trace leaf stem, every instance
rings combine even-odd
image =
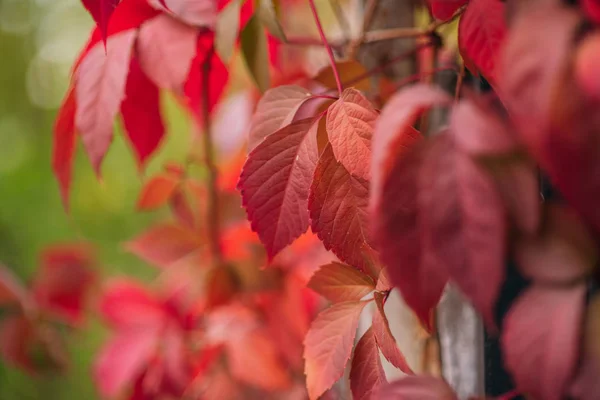
[[[339,94],[341,96],[343,91],[343,87],[335,61],[335,58],[331,47],[326,37],[320,20],[313,0],[309,0],[310,7],[316,23],[320,36],[327,51],[330,61],[336,82]]]
[[[214,149],[211,125],[209,105],[211,59],[214,52],[214,46],[207,52],[206,59],[202,65],[202,78],[201,82],[202,98],[202,119],[204,131],[203,137],[204,141],[205,163],[208,172],[207,187],[208,194],[207,217],[209,244],[214,263],[219,266],[223,261],[223,256],[220,241],[220,214],[217,183],[218,179],[218,170],[214,158]]]

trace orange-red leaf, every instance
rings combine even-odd
[[[533,397],[548,400],[558,400],[563,398],[577,363],[582,319],[586,288],[584,284],[571,288],[547,288],[534,286],[526,291],[511,308],[505,319],[501,341],[505,364],[515,380],[518,390],[529,394]]]
[[[310,279],[308,286],[310,288],[334,303],[348,301],[356,301],[360,300],[366,295],[374,290],[374,283],[370,277],[350,266],[337,262],[333,262],[329,264],[321,266]]]
[[[154,83],[149,80],[142,70],[136,58],[132,58],[125,91],[125,97],[121,105],[121,111],[125,130],[137,157],[138,165],[143,167],[149,156],[153,154],[158,147],[164,135],[165,129],[161,115],[159,90]]]
[[[319,159],[315,172],[309,199],[309,206],[312,229],[324,243],[326,249],[331,250],[337,255],[339,259],[363,271],[369,271],[369,266],[362,253],[362,244],[371,242],[369,231],[368,203],[369,191],[368,181],[350,174],[348,170],[339,162],[335,159],[332,147],[329,143]]]
[[[151,210],[166,205],[173,196],[180,182],[179,180],[171,174],[165,173],[156,176],[149,180],[143,187],[137,202],[137,210]]]
[[[446,21],[450,19],[459,8],[469,2],[469,0],[427,0],[433,17],[439,20]]]
[[[189,73],[191,64],[196,54],[197,30],[178,21],[167,15],[161,15],[143,24],[140,30],[137,45],[138,55],[142,69],[149,78],[160,88],[175,91],[179,93],[183,90],[183,85]]]
[[[52,167],[59,185],[63,205],[67,211],[69,208],[69,193],[72,176],[72,172],[75,149],[76,134],[75,125],[76,104],[75,93],[72,87],[64,99],[55,121],[54,130],[54,136],[52,160]]]
[[[371,400],[375,398],[381,387],[387,383],[386,377],[381,362],[379,353],[373,332],[373,328],[369,328],[360,339],[356,346],[353,357],[350,375],[350,382],[353,398],[355,400]]]
[[[126,244],[126,249],[147,262],[154,265],[165,268],[194,251],[199,250],[203,242],[201,238],[194,232],[182,227],[172,224],[167,223],[156,225]]]
[[[130,63],[130,58],[136,32],[135,30],[129,30],[111,36],[107,41],[106,50],[102,44],[98,44],[91,49],[83,59],[76,73],[76,80],[75,89],[77,104],[75,115],[75,123],[94,169],[99,175],[101,163],[112,140],[114,118],[118,113],[121,102],[125,95],[126,80]]]
[[[380,393],[379,399],[384,400],[458,400],[457,396],[446,382],[438,378],[422,375],[424,376],[412,376],[406,377],[391,383],[383,388]]]
[[[505,19],[505,3],[500,0],[470,0],[468,7],[460,19],[458,36],[460,52],[468,68],[475,74],[480,73],[493,85],[496,81],[496,68],[506,32]]]
[[[308,203],[309,191],[318,157],[316,136],[317,122],[313,119],[305,119],[293,123],[270,135],[251,152],[243,168],[238,186],[241,190],[243,202],[252,225],[252,229],[257,232],[271,258],[307,230],[309,223]]]
[[[305,89],[296,85],[283,85],[267,90],[258,103],[257,108],[252,118],[250,127],[248,148],[252,150],[265,138],[292,122],[298,110],[303,103],[310,98],[310,93]]]
[[[110,18],[118,4],[120,0],[82,0],[82,2],[85,7],[89,12],[95,21],[97,26],[101,33],[103,40],[106,40],[108,30],[108,26]]]
[[[360,315],[367,302],[363,301],[360,302],[346,302],[335,304],[319,314],[312,324],[304,342],[305,373],[307,377],[307,386],[310,399],[316,400],[342,376],[347,363],[351,355]]]
[[[380,293],[376,292],[374,296],[377,307],[377,310],[373,313],[372,328],[377,345],[386,359],[393,365],[398,368],[403,372],[407,374],[414,374],[401,351],[399,349],[396,341],[391,331],[387,317],[384,310],[384,296]]]
[[[370,102],[358,90],[350,88],[345,90],[340,98],[329,107],[326,122],[327,133],[336,160],[340,162],[349,173],[355,176],[366,180],[370,179],[371,153],[371,140],[378,115]]]

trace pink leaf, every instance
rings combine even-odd
[[[251,152],[243,168],[238,186],[241,190],[243,202],[252,225],[252,229],[257,232],[266,248],[270,258],[274,257],[277,253],[306,231],[309,225],[308,203],[309,191],[318,157],[317,136],[318,121],[311,119],[305,119],[293,123],[270,135]]]
[[[375,129],[372,142],[373,161],[371,172],[371,206],[377,205],[382,183],[386,177],[391,164],[396,158],[401,156],[417,142],[421,139],[421,134],[412,128],[422,113],[435,106],[449,106],[452,102],[452,98],[439,88],[423,84],[417,84],[402,90],[397,93],[388,101],[375,125]]]
[[[527,277],[532,278],[537,282],[561,284],[571,283],[584,278],[593,272],[598,260],[598,253],[595,241],[581,219],[573,210],[563,207],[548,205],[544,229],[539,236],[520,238],[515,245],[515,258],[520,271]]]
[[[84,309],[85,301],[89,291],[96,280],[96,276],[92,268],[95,263],[94,255],[91,249],[84,245],[72,245],[59,245],[45,249],[41,254],[40,269],[32,285],[32,292],[38,305],[56,316],[73,324],[81,323],[84,317]]]
[[[293,85],[283,85],[267,90],[260,100],[251,121],[248,146],[249,150],[253,149],[265,138],[292,122],[301,105],[305,103],[310,97],[310,93],[305,89],[299,86]]]
[[[459,25],[459,44],[460,52],[468,68],[475,74],[480,73],[493,85],[496,81],[496,68],[506,32],[505,19],[505,4],[500,0],[470,0],[468,7],[462,16]]]
[[[372,328],[377,345],[386,359],[393,365],[398,368],[403,372],[407,374],[414,374],[401,351],[399,349],[396,340],[393,335],[389,326],[389,322],[384,310],[384,298],[382,294],[376,292],[374,296],[377,307],[377,310],[373,313]]]
[[[357,90],[351,88],[345,90],[340,98],[329,107],[326,122],[327,133],[336,160],[340,162],[349,173],[355,176],[366,180],[370,179],[371,151],[371,140],[378,115],[370,102]]]
[[[118,4],[120,0],[82,0],[82,3],[92,16],[101,33],[103,40],[105,41],[107,36],[108,30],[108,26],[110,18]]]
[[[421,180],[428,182],[423,177],[427,171],[424,165],[432,163],[431,150],[427,143],[422,143],[407,153],[393,161],[387,178],[382,183],[380,200],[374,203],[373,231],[379,246],[382,261],[386,265],[392,283],[399,287],[405,302],[410,306],[427,329],[432,330],[432,311],[439,301],[447,280],[447,271],[443,268],[432,257],[430,241],[424,236],[425,222],[422,215],[423,211],[432,212],[422,207]],[[426,179],[432,179],[432,175],[430,171]]]
[[[435,18],[442,21],[446,21],[451,19],[451,18],[458,9],[469,2],[469,0],[427,0],[432,14]]]
[[[166,223],[154,226],[144,233],[126,244],[126,249],[147,262],[165,268],[194,251],[199,249],[202,244],[201,238],[194,232],[186,228],[171,224]]]
[[[200,27],[213,27],[216,21],[217,11],[217,2],[213,0],[148,0],[148,3],[153,7],[157,9],[173,15],[178,19],[190,25]]]
[[[379,352],[375,340],[375,336],[373,332],[373,328],[369,328],[361,338],[355,348],[350,375],[350,382],[353,398],[355,400],[369,400],[373,399],[383,385],[387,384],[387,382],[381,362]]]
[[[157,350],[158,341],[160,337],[158,329],[152,329],[145,328],[141,329],[135,329],[121,332],[107,343],[101,351],[94,365],[94,379],[100,391],[103,396],[112,397],[117,395],[128,386],[133,386],[134,382],[147,366]]]
[[[446,267],[450,276],[474,303],[490,326],[494,326],[493,310],[505,273],[505,247],[507,231],[505,212],[500,196],[491,177],[468,156],[457,150],[450,137],[440,136],[435,147],[431,151],[428,161],[429,166],[424,167],[421,179],[421,213],[425,228],[425,235],[429,235],[432,253],[436,258],[436,262]]]
[[[430,376],[409,376],[393,382],[388,385],[383,387],[378,398],[382,400],[458,400],[457,396],[446,382],[438,378]]]
[[[122,279],[111,282],[104,290],[99,306],[99,312],[106,321],[114,327],[118,329],[122,329],[136,327],[154,327],[159,326],[161,322],[165,317],[165,311],[161,303],[145,288],[136,282]]]
[[[326,249],[331,250],[339,259],[364,272],[369,270],[369,266],[362,253],[362,245],[371,241],[369,233],[368,202],[369,191],[368,182],[361,178],[351,175],[345,167],[334,158],[332,147],[329,143],[321,155],[316,168],[309,199],[309,206],[312,229],[324,243]]]
[[[75,118],[76,126],[81,135],[83,143],[96,173],[99,174],[102,161],[112,140],[114,118],[117,114],[125,93],[125,84],[130,62],[131,51],[135,36],[135,30],[130,30],[111,36],[107,42],[106,54],[104,47],[99,44],[90,50],[81,63],[76,74],[76,84],[75,88],[77,103]]]
[[[548,400],[557,400],[562,399],[575,370],[578,357],[580,334],[586,289],[584,284],[573,288],[547,288],[534,286],[526,291],[517,301],[506,316],[501,341],[505,364],[515,380],[518,389],[529,394],[533,397]]]
[[[319,314],[312,324],[304,342],[305,373],[307,377],[307,386],[310,399],[316,400],[342,376],[347,363],[351,355],[360,315],[367,302],[347,302],[335,304]]]
[[[370,277],[350,266],[336,262],[321,266],[310,279],[308,286],[310,288],[334,303],[340,302],[361,300],[365,296],[374,290],[374,283]]]
[[[196,54],[198,31],[166,15],[160,15],[142,25],[137,42],[138,55],[141,67],[145,74],[160,88],[182,93],[183,85],[190,71],[190,66]]]
[[[134,57],[131,62],[129,74],[126,86],[126,95],[121,105],[121,111],[126,132],[136,153],[139,165],[143,166],[150,155],[154,153],[163,138],[165,129],[160,111],[160,98],[158,88],[148,78],[141,69],[137,61]]]
[[[74,90],[70,88],[62,104],[55,121],[54,128],[54,136],[52,160],[52,167],[59,185],[63,205],[67,211],[69,208],[69,194],[72,177],[72,172],[75,149],[76,135],[75,125],[76,103]]]

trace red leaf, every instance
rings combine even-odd
[[[422,216],[423,210],[432,211],[421,206],[423,201],[420,187],[425,180],[425,165],[432,162],[430,147],[423,143],[394,161],[388,177],[382,184],[380,200],[372,203],[374,208],[373,231],[376,236],[382,260],[386,265],[391,280],[400,290],[405,301],[414,311],[424,326],[431,331],[432,311],[439,301],[447,280],[447,272],[432,257],[430,240],[424,235],[425,224]],[[433,175],[428,172],[427,179],[431,180]]]
[[[125,85],[129,67],[132,47],[136,33],[133,29],[110,37],[107,42],[106,52],[102,45],[97,45],[91,49],[82,61],[77,71],[75,88],[77,103],[75,118],[75,123],[92,164],[97,174],[99,174],[101,163],[113,138],[113,121],[119,110],[119,106],[125,95]]]
[[[82,0],[84,7],[89,11],[101,33],[103,40],[105,41],[107,36],[109,20],[120,0]]]
[[[444,21],[450,20],[456,11],[461,7],[469,2],[469,0],[427,0],[432,14],[435,18],[439,20]]]
[[[403,372],[407,374],[414,374],[401,351],[399,349],[396,340],[393,335],[389,326],[389,322],[384,310],[384,298],[381,293],[375,292],[374,296],[377,307],[377,311],[373,312],[372,328],[377,345],[386,359],[393,365],[398,368]]]
[[[311,98],[310,93],[305,89],[299,86],[293,85],[283,85],[267,90],[258,103],[257,108],[252,118],[250,129],[248,147],[251,151],[265,138],[292,122],[301,105]]]
[[[172,212],[179,224],[192,230],[195,226],[195,220],[194,213],[189,203],[186,193],[182,190],[176,190],[170,199],[170,207]]]
[[[577,287],[561,289],[538,287],[534,286],[526,291],[511,308],[505,319],[501,341],[505,364],[515,380],[518,390],[527,393],[535,398],[554,400],[562,399],[575,369],[578,358],[580,335],[586,289],[584,284]]]
[[[144,165],[149,156],[153,154],[157,148],[163,137],[165,130],[160,111],[160,98],[158,89],[148,78],[141,69],[137,60],[133,58],[131,63],[125,91],[125,97],[121,105],[121,111],[126,132],[135,150],[140,167]]]
[[[303,119],[281,129],[268,137],[251,152],[243,168],[238,186],[241,190],[243,202],[253,229],[258,234],[266,248],[270,258],[274,257],[277,253],[306,231],[309,225],[308,200],[310,188],[318,157],[316,132],[319,122],[313,119]]]
[[[452,98],[439,88],[430,85],[418,84],[399,91],[388,101],[375,125],[375,129],[372,144],[373,162],[371,170],[371,206],[378,204],[382,182],[386,177],[395,159],[401,157],[421,139],[422,135],[412,127],[417,121],[421,114],[433,107],[451,105]]]
[[[95,274],[91,268],[95,263],[91,249],[82,245],[61,245],[48,248],[41,253],[40,269],[32,286],[32,291],[36,301],[40,307],[73,324],[81,323],[84,317],[84,303],[89,290],[94,283],[96,278]]]
[[[475,74],[480,73],[493,85],[496,81],[496,68],[506,32],[504,3],[500,0],[470,0],[468,7],[462,16],[459,23],[459,46],[460,52],[468,68]]]
[[[237,379],[248,384],[270,391],[286,389],[291,385],[290,378],[278,357],[277,349],[275,348],[273,343],[265,332],[259,330],[255,330],[233,340],[229,340],[226,347],[228,359],[228,364],[231,370],[231,374]]]
[[[582,279],[593,272],[598,259],[598,254],[595,242],[578,215],[571,209],[563,207],[548,205],[544,230],[538,236],[520,238],[515,245],[515,257],[519,270],[527,277],[532,278],[537,282],[561,284],[570,283]]]
[[[450,120],[451,132],[455,139],[457,145],[462,151],[475,156],[492,156],[505,155],[519,150],[520,144],[508,121],[508,116],[501,105],[492,97],[486,98],[482,97],[475,100],[463,100],[453,108]]]
[[[435,147],[431,151],[427,164],[423,169],[421,203],[421,217],[424,223],[425,235],[429,235],[432,254],[437,258],[435,262],[446,268],[450,276],[473,302],[490,326],[494,326],[494,306],[505,275],[505,247],[507,231],[505,212],[500,196],[491,177],[484,172],[471,158],[457,150],[451,138],[440,136]]]
[[[202,89],[205,85],[202,79],[202,71],[205,60],[209,57],[210,64],[208,106],[209,111],[212,111],[219,100],[225,89],[229,79],[229,71],[227,67],[213,49],[214,39],[214,33],[210,31],[204,32],[199,35],[197,43],[196,56],[192,62],[187,79],[184,85],[184,94],[191,112],[199,118],[201,114],[202,94]]]
[[[369,270],[369,266],[363,255],[361,248],[362,244],[366,243],[370,244],[368,207],[369,186],[367,180],[351,175],[342,164],[336,161],[331,145],[329,143],[319,159],[315,172],[309,199],[309,206],[312,229],[324,243],[326,249],[331,250],[339,259],[364,272]]]
[[[371,151],[371,140],[378,115],[370,102],[358,90],[350,88],[345,90],[340,98],[329,107],[327,114],[327,133],[336,160],[340,162],[349,173],[355,176],[366,180],[370,179]]]
[[[596,24],[600,23],[600,1],[596,0],[582,0],[581,5],[586,14],[587,14],[588,18],[595,22]]]
[[[307,377],[307,386],[310,399],[315,400],[333,385],[342,376],[347,363],[351,355],[360,315],[367,302],[362,300],[361,302],[347,302],[335,304],[319,314],[312,324],[304,342],[305,373]]]
[[[144,328],[142,329],[135,329],[121,332],[107,343],[101,351],[94,365],[94,379],[102,395],[108,397],[114,397],[128,386],[132,385],[135,380],[144,370],[148,365],[157,350],[160,334],[159,329],[152,329]]]
[[[369,328],[360,339],[355,348],[350,375],[350,382],[353,398],[355,400],[370,400],[374,398],[382,386],[388,383],[381,363],[379,352],[375,340],[373,329]]]
[[[128,280],[115,280],[106,287],[103,293],[99,306],[99,312],[106,321],[115,328],[122,329],[137,327],[157,327],[165,317],[165,311],[161,303],[145,288],[136,282]]]
[[[67,211],[69,208],[69,193],[72,177],[72,172],[75,149],[76,132],[75,127],[76,102],[74,90],[70,88],[57,115],[54,126],[54,136],[52,160],[52,167],[60,188],[60,192],[63,204]]]
[[[35,328],[25,317],[19,316],[10,316],[0,321],[0,356],[6,361],[29,371],[33,371],[34,369],[29,348],[33,341],[35,341]]]
[[[213,27],[216,21],[217,9],[217,2],[213,0],[148,0],[148,3],[153,7],[173,15],[178,19],[190,25],[209,28]]]
[[[446,382],[438,378],[430,376],[408,376],[383,387],[380,393],[379,399],[384,400],[458,400],[457,396]]]
[[[360,300],[375,289],[374,283],[370,277],[350,266],[335,262],[321,266],[317,272],[310,279],[308,286],[310,288],[334,303],[349,301],[356,301]]]
[[[165,205],[174,195],[180,183],[180,180],[170,174],[167,173],[156,176],[149,180],[143,187],[138,200],[137,205],[137,210],[151,210]]]
[[[175,91],[179,93],[183,92],[183,85],[189,73],[192,61],[196,55],[198,31],[166,15],[161,15],[145,23],[141,28],[137,44],[138,55],[142,69],[151,80],[160,88]]]
[[[194,232],[182,227],[168,223],[154,226],[144,233],[126,244],[126,249],[150,264],[165,268],[194,251],[199,249],[202,244],[202,239]]]

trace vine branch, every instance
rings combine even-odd
[[[343,87],[335,61],[335,58],[331,47],[326,37],[320,20],[313,0],[309,0],[310,7],[313,15],[322,41],[327,51],[330,61],[336,82],[339,94],[341,96],[343,91]]]
[[[203,139],[205,158],[205,163],[208,173],[207,183],[208,199],[207,222],[210,251],[214,262],[218,265],[222,264],[223,260],[223,256],[220,241],[220,214],[217,183],[218,179],[218,170],[214,158],[214,148],[211,125],[209,105],[211,59],[215,49],[212,48],[208,51],[206,59],[202,65],[202,106],[202,119],[204,131]]]

